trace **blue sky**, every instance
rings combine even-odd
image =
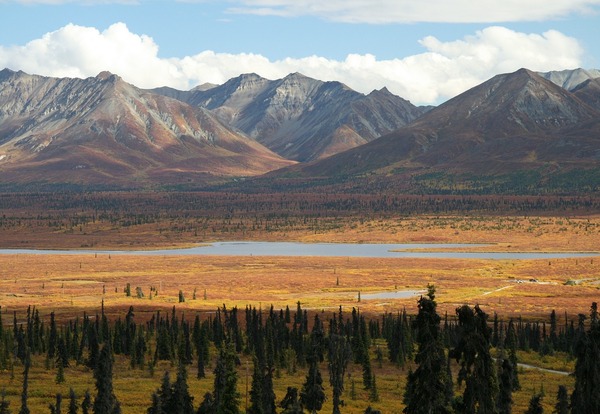
[[[411,0],[195,0],[177,1],[155,0],[0,0],[0,66],[48,76],[92,77],[102,70],[109,70],[140,87],[170,86],[185,90],[203,82],[220,83],[241,73],[254,72],[273,80],[295,71],[323,80],[339,80],[364,93],[383,87],[418,104],[437,104],[497,74],[525,67],[541,71],[579,67],[600,68],[600,0],[430,0],[426,2]]]

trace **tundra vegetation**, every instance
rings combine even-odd
[[[600,399],[584,397],[596,391],[593,382],[600,360],[587,357],[598,352],[597,286],[600,261],[592,256],[600,233],[599,202],[593,198],[420,196],[407,197],[302,195],[219,195],[207,193],[83,194],[66,195],[14,194],[0,196],[0,243],[3,247],[136,249],[185,246],[217,240],[279,240],[368,242],[484,242],[492,245],[468,250],[590,252],[590,257],[546,260],[509,260],[241,257],[140,256],[91,253],[56,255],[0,254],[0,412],[189,413],[279,412],[414,413],[431,408],[440,412],[543,412],[596,412],[598,408],[585,405]],[[405,298],[377,299],[364,294],[413,291]]]

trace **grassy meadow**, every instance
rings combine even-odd
[[[592,302],[597,301],[600,278],[600,258],[535,260],[383,259],[361,258],[177,256],[141,256],[122,254],[54,255],[0,254],[0,301],[5,326],[12,325],[12,311],[23,315],[28,305],[34,305],[45,320],[53,310],[62,322],[85,312],[98,313],[103,300],[108,318],[122,317],[130,306],[134,307],[136,320],[146,320],[158,309],[170,310],[174,306],[187,316],[206,315],[221,306],[244,308],[248,305],[268,309],[272,304],[276,310],[289,306],[293,310],[297,301],[312,313],[322,312],[325,320],[341,306],[349,313],[354,306],[373,319],[386,312],[396,313],[404,308],[416,314],[418,294],[404,299],[359,299],[359,295],[405,290],[423,292],[428,284],[435,284],[438,313],[453,316],[457,306],[479,304],[488,315],[498,314],[501,319],[521,316],[528,320],[547,320],[551,311],[556,310],[561,325],[565,315],[574,319],[578,313],[587,313]],[[203,235],[189,226],[175,231],[172,222],[122,227],[91,223],[73,228],[11,226],[1,230],[2,247],[68,248],[77,247],[104,249],[179,247],[220,240],[293,240],[307,242],[380,242],[491,243],[486,247],[471,250],[508,251],[567,251],[594,252],[599,249],[600,217],[515,217],[416,216],[378,219],[345,219],[325,218],[317,225],[265,229],[258,226],[250,232],[223,231],[228,225]],[[385,413],[400,413],[408,366],[401,370],[385,361],[380,368],[373,355],[372,363],[380,398],[380,402],[368,403],[368,391],[362,389],[361,366],[351,364],[346,380],[343,413],[362,413],[369,404]],[[56,369],[46,369],[44,357],[35,357],[31,368],[29,386],[29,406],[33,413],[45,413],[57,392],[63,393],[63,412],[68,404],[69,386],[81,397],[87,388],[94,393],[93,375],[86,367],[73,365],[65,370],[66,383],[55,384]],[[143,413],[150,404],[150,395],[159,386],[163,372],[169,369],[174,380],[177,368],[163,361],[153,371],[131,369],[127,360],[117,356],[115,363],[114,388],[125,414]],[[522,367],[519,372],[522,389],[514,394],[514,413],[524,412],[532,394],[544,388],[546,412],[551,412],[559,384],[573,388],[573,377]],[[18,363],[0,374],[0,389],[5,389],[13,411],[18,410],[21,390],[22,366]],[[519,353],[519,361],[535,366],[567,372],[573,371],[573,363],[564,355],[540,357],[537,353]],[[302,387],[306,373],[304,367],[296,372],[277,372],[274,380],[277,402],[282,399],[288,386]],[[189,370],[188,384],[197,406],[205,392],[212,389],[213,373],[207,368],[207,379],[197,380],[193,365]],[[246,372],[252,373],[252,362],[242,356],[238,384],[241,406],[245,408]],[[327,365],[320,366],[328,399],[321,412],[331,412],[331,392],[327,379]],[[185,302],[179,303],[179,291],[185,296]],[[128,283],[133,296],[124,294]],[[135,296],[138,286],[144,297]],[[352,379],[355,383],[355,396],[351,391]]]

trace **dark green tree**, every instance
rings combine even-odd
[[[121,414],[120,405],[113,391],[113,366],[112,353],[110,349],[110,341],[107,341],[100,352],[94,373],[95,385],[97,393],[93,405],[93,414]]]
[[[157,393],[158,392],[154,392],[151,397],[152,402],[150,407],[147,409],[146,413],[149,414],[163,414],[163,411],[162,411],[160,398]]]
[[[72,387],[71,389],[70,387],[69,394],[69,403],[68,414],[77,414],[78,412],[79,406],[77,400],[77,398],[75,392]]]
[[[518,362],[517,355],[518,341],[513,321],[512,318],[509,322],[507,330],[505,344],[505,348],[508,353],[508,358],[511,364],[511,372],[513,376],[512,380],[512,391],[517,391],[521,389],[520,384],[518,376]]]
[[[541,401],[543,397],[541,394],[535,394],[530,399],[528,408],[525,414],[543,414],[544,411],[542,406]]]
[[[189,393],[187,381],[187,371],[183,362],[179,362],[178,372],[175,383],[173,385],[171,410],[168,412],[175,414],[194,414],[193,402],[193,398]]]
[[[86,390],[84,397],[81,404],[82,414],[89,414],[92,407],[92,402],[91,395],[89,391],[90,390]]]
[[[376,379],[375,375],[372,375],[371,381],[371,385],[369,395],[369,401],[374,402],[378,402],[379,400],[379,396],[376,383]]]
[[[559,385],[557,393],[557,400],[553,414],[570,414],[569,405],[569,398],[567,388],[563,385]]]
[[[280,414],[303,414],[303,407],[298,397],[298,392],[297,388],[293,387],[288,387],[287,391],[285,396],[279,405],[283,410]]]
[[[512,397],[513,387],[513,381],[514,375],[512,372],[513,367],[511,363],[508,359],[504,358],[501,365],[499,375],[499,391],[497,403],[498,414],[511,414],[513,401]]]
[[[250,399],[251,403],[248,412],[252,414],[272,414],[276,412],[275,399],[275,394],[273,388],[273,383],[272,378],[273,370],[263,362],[262,364],[256,356],[254,359],[254,367],[252,379],[252,387],[250,393]]]
[[[50,317],[50,330],[48,338],[48,352],[47,354],[49,359],[52,360],[55,358],[57,344],[58,336],[57,329],[54,312],[51,312]]]
[[[214,381],[213,400],[214,414],[239,414],[239,395],[237,391],[237,372],[235,367],[236,357],[232,343],[227,343],[221,348],[214,371],[215,376]]]
[[[459,383],[466,382],[465,390],[463,394],[461,411],[470,414],[497,414],[496,403],[498,388],[495,365],[490,353],[491,328],[487,325],[487,315],[476,305],[474,309],[465,305],[457,309],[459,328],[459,340],[457,346],[451,352],[452,357],[461,364],[458,376]]]
[[[215,412],[215,406],[212,394],[207,392],[204,396],[203,400],[199,407],[197,411],[197,414],[214,414]]]
[[[27,405],[28,397],[28,385],[29,371],[31,364],[31,358],[30,353],[31,352],[27,351],[24,364],[23,380],[21,398],[21,406],[18,414],[30,414],[30,411]]]
[[[62,394],[58,393],[57,395],[56,393],[56,403],[54,404],[49,404],[49,409],[51,414],[61,414]]]
[[[429,284],[427,296],[421,297],[418,302],[418,313],[414,323],[418,348],[415,358],[415,362],[418,366],[414,372],[409,372],[404,398],[405,408],[403,412],[408,414],[417,413],[450,413],[450,402],[447,390],[448,384],[451,380],[447,373],[447,359],[445,355],[440,332],[440,317],[437,313],[437,305],[435,301],[435,287]]]
[[[571,396],[571,409],[573,413],[600,413],[600,388],[598,385],[600,382],[600,322],[598,316],[597,302],[593,302],[591,308],[589,329],[585,333],[582,320],[580,323],[577,342],[575,346],[575,355],[577,359],[574,372],[575,380],[575,385],[574,390]]]
[[[336,334],[330,334],[329,341],[328,364],[333,397],[332,401],[333,405],[333,414],[341,414],[340,407],[342,403],[341,396],[344,390],[344,378],[348,364],[352,357],[350,345],[344,336]]]
[[[303,407],[309,410],[313,414],[321,410],[323,404],[326,399],[323,385],[323,381],[318,364],[318,355],[316,354],[309,358],[309,367],[306,379],[303,385],[300,395],[300,401]]]

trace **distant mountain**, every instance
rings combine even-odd
[[[410,123],[431,108],[416,107],[409,102],[391,93],[385,88],[365,96],[338,82],[324,82],[310,78],[298,73],[294,73],[275,81],[265,79],[255,74],[246,74],[229,80],[225,84],[207,89],[197,89],[187,93],[179,93],[162,89],[153,91],[184,100],[190,104],[212,110],[223,122],[241,130],[283,157],[299,161],[308,161],[326,157],[363,144]]]
[[[600,110],[600,78],[593,79],[589,79],[580,84],[575,88],[573,90],[574,95],[589,105],[599,110]]]
[[[500,182],[516,175],[533,173],[543,179],[555,173],[565,173],[574,169],[597,169],[600,164],[600,112],[573,94],[533,72],[523,69],[514,73],[499,75],[435,108],[411,124],[362,146],[317,162],[294,166],[269,174],[269,178],[317,179],[327,183],[338,182],[341,186],[351,186],[357,191],[360,186],[390,186],[398,190],[414,189],[428,180],[439,191],[444,181],[444,190],[470,189],[475,190],[484,186],[481,181],[491,181],[490,186],[496,186],[495,176]]]
[[[584,82],[590,79],[600,78],[600,70],[593,69],[587,70],[579,68],[578,69],[557,71],[552,71],[543,73],[539,73],[541,76],[566,89],[570,91],[574,90],[577,87]]]
[[[205,109],[193,107],[178,100],[143,91],[125,82],[118,76],[105,72],[88,79],[50,78],[5,70],[0,71],[0,165],[1,183],[45,183],[125,187],[143,187],[161,184],[208,183],[239,176],[255,175],[288,165],[290,161],[283,159],[252,139],[231,129]]]

